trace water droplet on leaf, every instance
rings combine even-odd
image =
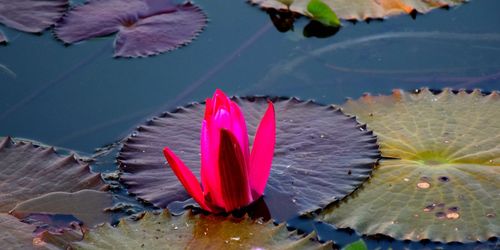
[[[458,219],[460,217],[459,213],[455,212],[450,212],[452,213],[447,213],[446,216],[446,218],[454,220],[454,219]]]
[[[431,184],[430,186],[430,183],[426,182],[419,182],[418,184],[417,182],[417,187],[421,189],[426,189],[430,188]]]

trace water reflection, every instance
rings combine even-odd
[[[290,31],[294,31],[294,24],[297,19],[300,18],[300,15],[290,11],[277,10],[273,9],[269,9],[266,11],[269,16],[275,28],[280,32],[284,33]],[[314,20],[310,20],[308,24],[303,28],[303,36],[308,38],[310,37],[323,38],[327,38],[332,36],[336,34],[340,29],[340,27],[333,27],[324,25],[319,22]]]
[[[326,26],[319,22],[312,20],[304,27],[303,33],[304,37],[309,37],[326,38],[330,37],[336,34],[340,29],[340,27],[336,27]]]
[[[267,12],[270,18],[276,29],[280,32],[286,32],[291,30],[292,32],[294,29],[294,23],[297,16],[293,12],[287,11],[278,11],[274,9],[268,9]]]

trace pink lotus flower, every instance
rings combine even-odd
[[[213,98],[207,98],[204,118],[201,131],[201,184],[195,176],[183,162],[166,146],[163,151],[166,158],[174,172],[187,191],[203,209],[213,212],[227,212],[244,207],[261,197],[264,191],[270,172],[274,152],[275,136],[275,115],[273,103],[270,102],[257,130],[251,153],[249,149],[248,134],[243,114],[237,104],[229,99],[220,89],[215,91]]]

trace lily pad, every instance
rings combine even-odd
[[[321,215],[324,220],[342,228],[348,227],[368,235],[379,234],[387,235],[397,239],[420,240],[425,239],[444,242],[461,242],[484,241],[492,237],[498,237],[500,230],[500,160],[500,97],[498,93],[485,94],[478,90],[472,92],[460,91],[456,92],[446,89],[439,93],[434,93],[427,89],[422,89],[414,93],[397,90],[390,96],[375,96],[367,95],[355,101],[351,100],[344,105],[344,111],[355,115],[378,135],[382,156],[390,158],[382,160],[370,180],[351,196],[330,209],[325,210]]]
[[[206,25],[207,19],[201,9],[189,2],[184,4],[177,5],[167,0],[93,0],[74,8],[58,23],[55,29],[56,37],[69,44],[93,38],[118,33],[114,43],[115,50],[114,57],[141,57],[153,55],[172,50],[191,42]]]
[[[275,227],[271,222],[265,223],[250,220],[246,218],[239,219],[231,217],[227,218],[214,216],[194,215],[188,212],[181,216],[171,216],[169,212],[165,211],[159,215],[147,213],[137,221],[129,221],[122,219],[116,228],[107,224],[91,230],[86,233],[82,241],[61,243],[65,241],[57,240],[57,235],[49,235],[45,240],[48,250],[54,244],[54,246],[75,249],[200,249],[332,249],[331,242],[321,244],[312,240],[316,237],[314,233],[302,237],[293,232],[289,232],[284,224]]]
[[[68,0],[18,0],[14,1],[8,0],[0,0],[0,23],[12,28],[26,32],[35,33],[41,32],[55,23],[64,13],[68,5]],[[6,41],[5,37],[0,34],[0,41]]]
[[[92,190],[82,190],[74,193],[60,192],[55,192],[47,194],[19,203],[10,213],[20,219],[26,218],[32,214],[57,214],[72,215],[89,227],[92,227],[100,223],[109,222],[111,221],[111,215],[103,210],[112,206],[112,198],[110,193]]]
[[[370,18],[384,18],[390,16],[407,13],[408,15],[414,11],[421,13],[426,13],[433,9],[458,5],[467,1],[465,0],[323,0],[340,19],[353,20],[364,20]],[[314,19],[315,15],[308,10],[308,6],[311,0],[250,0],[251,3],[256,4],[265,9],[288,10],[310,17]]]
[[[35,226],[20,222],[17,218],[4,213],[0,213],[0,245],[3,247],[1,248],[6,250],[15,249],[31,249],[33,244],[32,242],[33,240],[32,234],[35,229]]]
[[[94,174],[90,172],[90,168],[88,164],[76,159],[74,155],[63,157],[59,156],[52,147],[48,147],[35,145],[31,142],[18,141],[14,141],[9,137],[0,140],[0,212],[9,212],[17,203],[31,199],[50,192],[63,191],[75,192],[84,189],[105,189],[106,187],[102,181],[99,174]]]
[[[332,106],[323,106],[311,101],[303,101],[293,98],[270,98],[274,103],[276,114],[276,142],[272,168],[264,198],[270,207],[293,209],[297,212],[303,213],[317,210],[347,195],[357,188],[370,174],[379,155],[376,138],[353,118],[345,115],[338,109]],[[158,207],[164,208],[171,202],[185,200],[189,197],[175,175],[167,165],[161,149],[167,145],[175,152],[199,179],[200,161],[200,131],[205,108],[204,103],[195,103],[157,117],[140,127],[124,144],[118,158],[123,174],[121,179],[128,187],[128,191]],[[242,108],[246,121],[251,145],[259,122],[267,107],[267,97],[234,97],[233,100]]]

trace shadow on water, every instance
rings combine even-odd
[[[274,26],[278,31],[283,33],[294,30],[294,24],[297,19],[301,16],[291,11],[281,11],[273,9],[266,10]],[[303,36],[308,38],[310,37],[323,38],[327,38],[335,35],[340,29],[340,27],[334,27],[326,26],[319,22],[314,20],[310,20],[308,24],[303,28]]]

